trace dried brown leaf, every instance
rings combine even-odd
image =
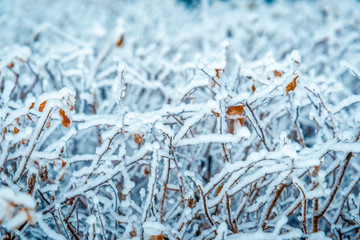
[[[40,104],[39,108],[39,112],[43,112],[43,110],[46,104],[47,100],[46,100]],[[30,109],[31,109],[31,108],[30,107]]]
[[[297,85],[297,81],[298,77],[297,75],[289,85],[287,85],[286,90],[286,94],[287,96],[289,91],[294,91]]]
[[[62,125],[67,128],[69,127],[71,122],[69,117],[66,116],[65,112],[62,108],[59,110],[59,114],[60,116],[62,121]]]
[[[282,72],[281,72],[277,70],[274,71],[274,76],[277,77],[282,77]]]
[[[256,87],[253,83],[252,88],[252,92],[253,94],[256,90]]]
[[[124,42],[124,36],[122,35],[116,44],[117,47],[122,47]]]
[[[228,117],[232,118],[236,118],[241,117],[239,116],[243,113],[244,107],[243,105],[240,105],[236,106],[232,106],[227,109],[226,114]]]
[[[134,138],[135,143],[140,144],[144,143],[143,142],[143,138],[144,134],[140,133],[135,133],[133,136],[133,140]]]
[[[216,73],[216,77],[219,78],[220,78],[220,75],[221,69],[215,69]]]

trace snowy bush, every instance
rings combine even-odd
[[[193,10],[176,0],[134,1],[14,1],[0,1],[0,184],[0,235],[7,239],[299,239],[360,239],[360,166],[359,162],[360,142],[360,4],[354,0],[292,1],[279,0],[270,5],[264,1],[201,1]]]

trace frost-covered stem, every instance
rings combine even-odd
[[[149,180],[148,185],[148,194],[146,200],[142,217],[142,222],[146,222],[147,216],[148,218],[148,213],[150,209],[152,201],[154,194],[155,187],[156,183],[157,174],[158,162],[158,151],[155,149],[154,148],[153,155],[153,159],[151,165],[151,171]]]
[[[52,216],[54,220],[55,224],[56,225],[58,230],[61,235],[63,235],[63,234],[59,226],[54,213],[53,211],[50,211],[50,213]],[[42,199],[45,201],[48,206],[50,203],[44,196],[39,189],[37,190]]]
[[[350,189],[346,194],[343,199],[342,204],[341,202],[341,206],[338,211],[337,218],[336,216],[335,225],[339,220],[341,215],[346,202],[346,201],[351,193],[352,193],[355,188],[360,182],[360,175],[357,180],[354,183]]]
[[[246,102],[245,104],[248,108],[251,113],[251,114],[255,121],[257,126],[258,127],[261,134],[261,136],[258,134],[261,140],[264,144],[264,145],[269,152],[270,150],[267,144],[265,139],[265,135],[262,128],[261,128],[257,119],[253,111],[248,103]],[[252,124],[256,132],[258,133],[255,126],[250,119],[251,118],[248,118]]]
[[[35,79],[29,88],[24,94],[24,96],[28,95],[31,91],[32,93],[32,91],[38,81],[39,81],[40,77],[39,79],[39,75],[40,74],[36,73],[35,72],[28,61],[24,62],[26,63],[26,65],[31,72],[32,72],[35,77]]]
[[[305,234],[308,234],[307,227],[307,222],[306,217],[307,219],[306,215],[307,209],[307,200],[304,200],[303,205],[303,219],[302,224],[304,231]]]
[[[5,140],[2,146],[0,157],[0,165],[1,163],[0,169],[0,173],[1,173],[5,166],[7,162],[10,150],[11,149],[9,145],[9,141]]]
[[[170,159],[168,159],[167,162],[166,166],[165,164],[166,172],[166,177],[165,181],[163,185],[163,192],[161,201],[160,206],[160,223],[163,223],[164,219],[164,206],[166,195],[167,187],[169,178],[170,168]]]
[[[234,227],[231,214],[230,201],[229,197],[227,193],[228,192],[225,192],[226,202],[226,206],[228,218],[228,224],[230,228],[230,230],[234,232]]]
[[[98,214],[98,216],[100,223],[102,231],[103,237],[104,240],[105,238],[105,231],[102,219],[101,220],[100,210],[99,212],[99,207],[97,207],[97,210],[96,210]]]
[[[334,137],[337,138],[338,138],[338,132],[334,118],[334,117],[331,111],[329,111],[329,110],[326,106],[321,97],[320,94],[317,94],[318,98],[319,98],[321,103],[324,107],[325,109],[328,113],[331,121],[333,125],[333,128],[332,129],[334,133]]]
[[[97,181],[96,184],[95,184],[92,185],[88,183],[85,185],[91,185],[84,188],[83,188],[82,192],[87,192],[100,186],[112,179],[119,174],[122,170],[118,170],[113,173],[107,178],[103,179],[100,179],[100,181]],[[69,195],[65,200],[65,198],[60,202],[61,204],[66,202],[67,200],[72,198],[75,197],[79,197],[81,194],[76,193],[79,191],[74,191],[74,193]],[[51,206],[51,207],[44,209],[42,213],[45,214],[50,211],[54,209],[54,206]],[[96,181],[95,179],[94,181]]]
[[[240,220],[240,216],[241,216],[245,208],[246,204],[247,200],[248,202],[249,197],[248,196],[244,196],[244,194],[240,202],[238,210],[237,209],[236,219],[234,219],[235,222],[235,220],[239,221]],[[235,225],[236,227],[236,224]]]
[[[302,131],[299,126],[298,122],[299,112],[299,106],[297,109],[297,115],[295,121],[294,121],[298,135],[298,137],[300,138],[300,142],[303,149],[304,148],[306,147],[304,137]]]
[[[41,124],[42,124],[37,133],[33,133],[36,134],[36,139],[33,138],[30,140],[32,144],[31,148],[25,160],[21,162],[19,167],[20,167],[15,174],[15,179],[14,183],[17,183],[21,178],[23,174],[26,169],[26,167],[32,153],[33,152],[38,141],[42,131],[53,109],[53,107],[51,107],[46,116],[43,120]]]
[[[93,97],[93,102],[94,102],[91,106],[93,114],[96,115],[97,113],[97,104],[98,106],[97,102],[96,93],[94,90]],[[98,146],[101,146],[102,144],[101,133],[99,125],[96,126],[96,130]]]
[[[274,196],[273,200],[266,211],[266,215],[261,224],[263,230],[263,232],[266,228],[267,220],[268,222],[272,210],[280,196],[282,191],[283,191],[286,185],[287,184],[281,183],[280,187],[276,192]]]
[[[61,223],[63,227],[64,231],[66,235],[67,239],[70,239],[65,227],[63,220],[61,215],[62,215],[59,209],[59,208],[58,206],[57,211],[58,215]]]
[[[195,136],[191,128],[194,126],[191,125],[186,131],[183,137],[182,138],[188,134],[189,131],[193,137]],[[176,117],[174,114],[171,114],[171,115],[180,125],[184,126],[184,122]],[[181,116],[180,117],[181,119]]]
[[[14,71],[13,69],[8,67],[9,70],[13,73],[15,77],[14,82],[15,86],[19,86],[18,85],[19,74]],[[0,89],[1,91],[2,93],[2,88]]]
[[[65,219],[65,221],[68,221],[76,207],[78,202],[80,198],[79,196],[74,203],[72,208],[68,215]]]
[[[211,79],[214,83],[220,87],[222,86],[216,81],[214,77],[210,76],[205,70],[201,68],[200,70]]]
[[[221,143],[224,155],[224,158],[226,162],[230,162],[230,158],[228,154],[228,151],[225,145],[225,143]]]
[[[91,177],[98,166],[102,158],[109,148],[112,142],[112,140],[120,133],[117,131],[108,139],[105,140],[107,141],[104,141],[100,148],[100,152],[97,155],[96,159],[93,160],[92,166],[93,166],[91,171],[87,179],[91,179],[89,178]],[[116,128],[116,126],[113,127]]]
[[[212,191],[213,191],[216,186],[222,182],[225,178],[229,177],[229,175],[230,173],[225,174],[227,175],[222,176],[222,178],[218,179],[216,183],[208,183],[208,185],[210,184],[212,185],[211,188],[210,187],[206,193],[205,191],[205,196],[206,196]]]
[[[65,222],[66,223],[69,230],[76,240],[81,240],[81,238],[76,232],[74,228],[71,224],[72,223],[69,223],[66,219]]]
[[[179,186],[181,197],[182,202],[184,209],[186,205],[185,203],[184,190],[184,188],[183,190],[184,184],[182,178],[180,175],[178,165],[176,160],[175,157],[174,149],[172,145],[172,139],[170,139],[170,144],[171,154],[173,158],[172,160],[174,161],[175,165],[176,176],[179,184]]]
[[[303,229],[304,229],[304,233],[307,234],[308,234],[307,227],[306,212],[307,214],[307,202],[305,193],[301,186],[299,184],[295,183],[300,190],[303,196],[304,200],[302,204],[303,209],[301,210],[303,210],[302,217],[303,215],[303,220],[301,221]]]
[[[317,214],[316,213],[316,217],[321,218],[325,213],[334,199],[338,189],[339,188],[344,175],[347,168],[352,157],[354,156],[352,152],[349,152],[346,157],[345,160],[341,173],[334,186],[329,199],[327,201],[322,210]]]
[[[214,223],[211,218],[209,214],[206,201],[206,197],[203,193],[203,191],[200,185],[198,185],[198,186],[203,202],[205,214],[209,221],[212,227],[213,225],[214,227]]]
[[[292,215],[301,204],[301,200],[299,199],[295,202],[294,203],[292,206],[294,207],[285,215],[288,217]]]
[[[319,218],[317,215],[317,214],[319,210],[319,202],[318,198],[316,198],[314,199],[313,208],[313,217],[312,222],[313,220],[313,226],[312,231],[313,233],[318,232],[318,228]]]

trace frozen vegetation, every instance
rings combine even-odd
[[[360,239],[360,46],[360,3],[354,0],[285,1],[279,0],[271,4],[264,1],[200,1],[194,8],[174,0],[132,1],[98,1],[2,0],[0,6],[0,233],[2,239],[185,239],[318,239]]]

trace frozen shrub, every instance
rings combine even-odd
[[[1,235],[5,239],[300,239],[359,239],[360,125],[360,48],[360,7],[357,1],[274,1],[273,5],[260,1],[200,1],[193,10],[175,1],[107,1],[0,1],[0,209]]]

